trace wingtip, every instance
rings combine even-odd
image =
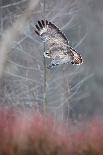
[[[49,22],[47,21],[49,20],[46,20],[46,24],[47,26]]]
[[[36,24],[35,26],[38,31],[40,31],[40,27]]]
[[[44,20],[46,19],[42,20],[41,21],[43,26],[49,25],[47,24],[49,23],[48,20]]]
[[[42,30],[47,24],[48,26],[49,21],[48,23],[48,20],[42,19],[43,20],[38,20],[36,25],[35,26],[35,30],[34,30],[37,35],[40,35],[41,28]]]
[[[38,21],[38,26],[39,24],[40,28],[43,28],[43,26],[41,22],[42,21]]]
[[[45,26],[45,20],[41,20],[43,27]]]
[[[37,35],[39,35],[39,32],[35,30],[34,30]]]

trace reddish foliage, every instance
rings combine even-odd
[[[54,121],[49,116],[38,113],[32,112],[25,110],[25,111],[15,108],[11,108],[1,107],[0,110],[0,155],[28,155],[26,154],[35,155],[103,155],[103,117],[101,116],[96,117],[91,119],[91,120],[83,122],[79,122],[79,123],[80,124],[75,126],[70,123],[70,128],[66,129],[63,125]]]

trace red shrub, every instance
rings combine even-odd
[[[83,122],[79,122],[76,126],[72,125],[71,123],[69,124],[70,128],[66,128],[61,124],[56,122],[51,118],[49,116],[38,113],[32,111],[32,112],[25,110],[25,111],[15,108],[11,108],[1,107],[0,110],[0,155],[103,155],[103,117],[101,116],[96,117],[91,119],[91,120]]]

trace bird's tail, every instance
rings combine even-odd
[[[82,57],[76,50],[71,47],[70,48],[70,49],[71,63],[74,64],[79,65],[83,63],[83,61]]]

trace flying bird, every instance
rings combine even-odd
[[[78,65],[82,64],[83,60],[80,54],[73,48],[69,45],[69,42],[67,38],[66,37],[59,28],[52,23],[46,20],[40,20],[42,21],[38,21],[38,22],[35,26],[36,30],[35,28],[35,33],[39,36],[41,37],[42,41],[46,43],[47,45],[47,49],[44,53],[44,57],[49,58],[47,59],[51,59],[51,62],[49,66],[48,67],[48,68],[52,68],[57,65],[70,63],[71,62],[73,64]]]

